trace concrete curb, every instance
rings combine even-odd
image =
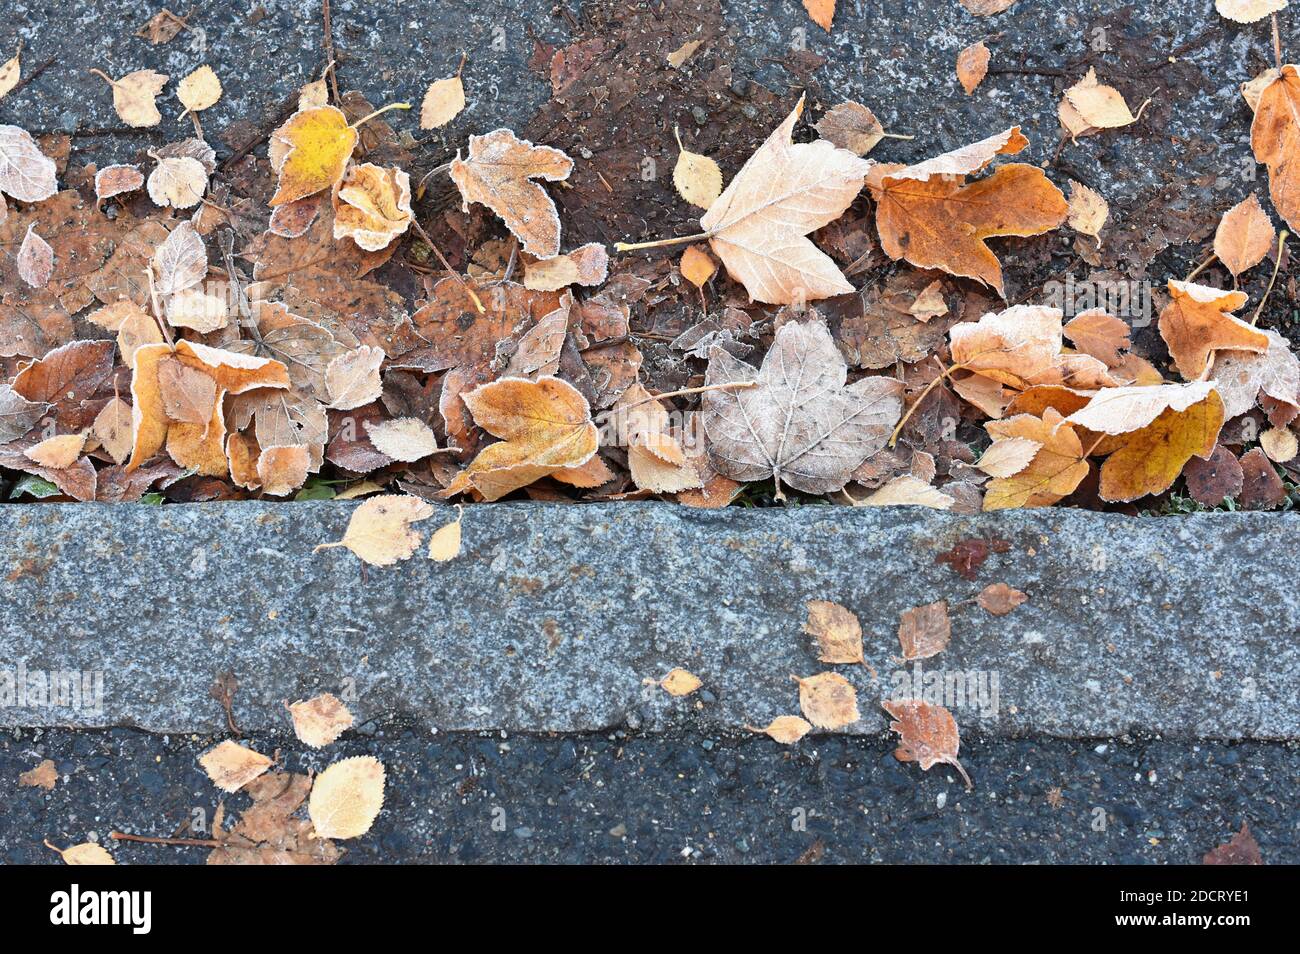
[[[465,508],[463,556],[445,565],[417,557],[388,569],[365,568],[345,549],[312,554],[314,544],[340,538],[355,504],[244,502],[185,506],[32,505],[0,507],[0,719],[4,726],[135,726],[154,732],[221,732],[225,717],[207,691],[219,670],[237,674],[236,716],[249,732],[287,728],[282,702],[328,690],[349,696],[359,719],[395,717],[435,729],[581,733],[623,724],[651,732],[691,723],[709,730],[735,729],[799,711],[792,675],[824,670],[802,629],[807,599],[834,599],[858,613],[875,679],[864,666],[835,666],[857,686],[863,718],[848,731],[879,734],[886,722],[877,704],[899,679],[898,613],[941,598],[953,605],[953,643],[924,669],[970,675],[986,692],[949,700],[962,730],[996,736],[1106,737],[1133,730],[1182,738],[1300,738],[1300,603],[1289,567],[1300,515],[1220,514],[1146,520],[1057,508],[967,517],[911,508],[696,511],[662,504],[557,505],[509,504]],[[103,696],[99,710],[44,704],[29,692],[51,671],[102,672]],[[969,582],[935,557],[969,537],[1006,540],[1010,551],[992,554]],[[1027,591],[1031,600],[1006,617],[993,617],[968,600],[995,581]],[[677,700],[650,683],[678,665],[702,677],[704,690]],[[22,667],[29,697],[5,693]],[[426,533],[442,523],[440,514],[420,526]]]

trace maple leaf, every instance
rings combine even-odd
[[[840,216],[858,194],[870,164],[825,140],[794,145],[790,136],[804,106],[802,100],[750,158],[700,220],[713,249],[732,277],[743,284],[753,300],[776,304],[825,298],[854,291],[834,262],[805,237]]]
[[[1251,144],[1255,159],[1267,166],[1269,174],[1269,192],[1276,210],[1294,232],[1300,222],[1300,113],[1300,72],[1294,64],[1282,66],[1280,73],[1260,93],[1251,127]]]
[[[369,163],[351,166],[343,178],[335,183],[332,198],[334,214],[333,234],[335,239],[351,237],[361,249],[374,252],[383,249],[408,229],[414,217],[411,207],[411,192],[409,174],[397,168],[385,168]]]
[[[114,107],[120,118],[130,126],[138,128],[157,126],[161,121],[161,115],[156,106],[156,99],[170,78],[166,75],[149,69],[135,71],[115,80],[100,70],[92,69],[91,73],[100,77],[112,87]]]
[[[562,469],[580,467],[594,456],[598,448],[598,433],[585,398],[571,384],[551,376],[544,376],[535,381],[508,376],[461,395],[477,425],[503,440],[485,447],[463,472],[459,473],[441,495],[448,496],[474,489],[490,502]]]
[[[1005,297],[1000,263],[985,242],[995,236],[1034,236],[1058,227],[1067,217],[1068,205],[1063,194],[1037,167],[1018,163],[1005,164],[983,179],[966,184],[965,177],[983,170],[997,155],[1018,153],[1029,144],[1016,126],[987,139],[909,167],[881,163],[872,167],[867,183],[876,204],[876,222],[883,250],[893,259],[903,259],[920,268],[939,268],[949,273],[982,281]]]
[[[345,839],[359,837],[368,831],[382,808],[384,798],[385,768],[378,760],[370,756],[356,756],[332,764],[315,778],[308,804],[308,812],[317,835],[322,838]]]
[[[1061,310],[1047,306],[1017,305],[998,313],[986,313],[977,323],[965,322],[953,326],[950,332],[953,365],[1019,390],[1024,390],[1037,385],[1070,384],[1079,387],[1097,387],[1114,385],[1103,362],[1088,355],[1062,355],[1063,334]]]
[[[313,748],[320,748],[333,742],[347,729],[354,725],[354,717],[344,704],[332,694],[327,692],[307,700],[285,705],[292,718],[296,738]]]
[[[808,619],[803,628],[804,632],[812,636],[817,640],[819,648],[819,661],[830,664],[854,664],[864,662],[861,625],[856,615],[840,604],[823,600],[807,601]]]
[[[485,135],[470,137],[467,159],[454,159],[449,172],[461,194],[465,212],[473,202],[485,205],[500,217],[519,240],[525,251],[542,258],[558,255],[560,247],[560,220],[554,203],[541,185],[533,180],[560,181],[567,179],[573,168],[573,160],[560,150],[521,140],[509,129],[498,129]]]
[[[279,180],[278,189],[268,204],[273,207],[298,200],[332,187],[343,177],[345,166],[357,143],[358,133],[342,111],[332,106],[321,106],[298,111],[272,135],[283,151],[278,170]]]
[[[1171,300],[1160,314],[1158,327],[1178,371],[1187,381],[1195,381],[1205,373],[1212,353],[1220,349],[1242,350],[1262,353],[1268,350],[1268,339],[1262,331],[1228,313],[1244,305],[1247,299],[1246,293],[1237,291],[1229,292],[1193,283],[1170,280],[1168,284]]]
[[[949,710],[942,706],[911,699],[899,699],[882,701],[882,706],[896,721],[891,722],[889,728],[900,735],[900,743],[894,754],[899,761],[917,761],[926,772],[936,764],[951,764],[961,775],[969,791],[972,787],[971,780],[957,758],[960,742],[957,724]]]
[[[620,445],[627,446],[628,464],[633,481],[639,488],[655,493],[675,493],[703,487],[700,476],[687,455],[679,439],[670,432],[668,411],[639,384],[634,384],[625,391],[613,410],[612,426],[616,429]]]
[[[420,543],[419,534],[411,529],[411,524],[431,516],[434,506],[417,497],[397,494],[386,494],[367,499],[354,511],[342,541],[319,544],[313,552],[341,546],[346,547],[366,563],[376,566],[388,566],[411,556]]]
[[[1049,406],[1043,409],[1040,417],[1033,414],[1017,414],[1000,421],[986,422],[986,430],[996,439],[993,448],[1003,441],[1020,439],[1038,445],[1026,466],[1013,470],[1009,467],[988,483],[982,506],[985,511],[1013,508],[1050,506],[1074,491],[1087,475],[1089,468],[1081,441],[1073,427],[1066,423],[1057,409]]]
[[[1253,193],[1223,214],[1216,231],[1213,245],[1215,254],[1235,277],[1258,264],[1272,249],[1275,243],[1276,234],[1272,224],[1259,202],[1258,197]]]
[[[902,411],[901,383],[891,378],[866,377],[846,387],[847,367],[826,326],[819,321],[789,322],[781,327],[759,371],[716,346],[711,350],[705,386],[757,382],[753,388],[707,391],[703,398],[703,424],[717,472],[740,482],[774,478],[779,497],[782,483],[807,493],[829,493],[842,489],[857,466],[883,445]]]
[[[20,202],[39,202],[57,193],[57,167],[54,161],[43,154],[29,133],[19,127],[11,125],[0,125],[0,192]],[[4,201],[0,195],[0,205]]]

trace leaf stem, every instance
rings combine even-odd
[[[457,272],[452,268],[437,245],[419,223],[416,218],[412,217],[412,224],[421,238],[433,251],[446,271],[461,287],[467,293],[474,303],[480,314],[484,314],[486,310],[484,305],[468,282]]]
[[[627,243],[621,242],[615,243],[615,251],[622,252],[668,246],[688,243],[711,238],[713,235],[712,231],[685,236],[640,243]]]
[[[389,104],[373,112],[351,124],[351,128],[354,129],[386,112],[397,109],[408,110],[412,108],[410,103],[400,102]]]
[[[1198,274],[1216,260],[1217,256],[1214,252],[1211,252],[1208,257],[1199,264],[1185,277],[1184,281],[1189,282]]]
[[[1284,229],[1279,236],[1277,255],[1275,259],[1275,266],[1268,286],[1260,303],[1255,312],[1251,322],[1252,327],[1257,323],[1264,307],[1273,289],[1279,272],[1284,250],[1285,241],[1290,233]]]
[[[956,364],[944,370],[940,361],[941,373],[928,384],[902,417],[891,434],[888,444],[891,448],[895,446],[902,429],[929,393],[945,378],[950,376],[954,371],[963,369],[966,365]]]
[[[1271,13],[1272,28],[1272,34],[1276,65],[1277,69],[1280,71],[1283,65],[1282,58],[1282,50],[1277,13],[1275,12]]]
[[[882,131],[880,135],[886,138],[910,141],[916,139],[915,135],[896,134]]]

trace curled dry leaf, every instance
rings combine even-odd
[[[765,734],[779,743],[787,745],[796,743],[808,733],[814,727],[806,720],[797,716],[778,716],[771,721],[768,726],[761,728],[750,726],[745,727],[751,731]]]
[[[598,450],[598,435],[587,401],[577,389],[559,378],[544,376],[535,381],[508,376],[461,395],[477,424],[502,440],[483,449],[443,492],[444,497],[474,489],[490,502],[556,471],[584,466]]]
[[[1300,152],[1300,72],[1294,64],[1282,66],[1280,73],[1260,91],[1251,129],[1251,144],[1255,159],[1267,166],[1269,173],[1269,192],[1276,210],[1294,232],[1300,224],[1300,162],[1295,161]]]
[[[900,615],[898,637],[905,661],[910,661],[932,657],[947,648],[951,638],[951,627],[947,601],[942,600],[903,611]]]
[[[951,274],[977,279],[1004,295],[1001,265],[985,241],[996,236],[1033,236],[1052,230],[1065,221],[1069,210],[1064,196],[1036,166],[1018,163],[1004,164],[987,177],[966,184],[965,177],[983,170],[997,155],[1018,153],[1029,144],[1016,126],[1002,133],[911,167],[880,163],[871,168],[867,183],[876,202],[876,222],[883,250],[892,258],[905,260],[919,268],[938,268]]]
[[[463,509],[458,506],[458,514],[455,520],[440,527],[430,536],[427,551],[428,558],[437,562],[447,562],[456,558],[460,555],[462,547],[462,531]]]
[[[971,780],[957,758],[960,743],[957,723],[946,707],[911,699],[882,701],[882,706],[894,720],[888,727],[900,735],[900,743],[894,754],[900,762],[917,761],[926,772],[936,764],[948,764],[957,769],[969,790],[972,786]]]
[[[37,766],[19,775],[18,782],[20,786],[40,788],[47,791],[52,791],[58,781],[58,770],[53,760],[46,759]]]
[[[815,126],[820,136],[839,148],[847,150],[860,157],[870,152],[885,136],[884,127],[869,108],[855,101],[846,101],[828,110]]]
[[[901,383],[885,377],[866,377],[846,387],[847,366],[824,323],[815,320],[782,325],[759,371],[717,346],[711,349],[705,385],[757,382],[756,387],[708,391],[703,398],[703,424],[717,472],[736,481],[775,479],[778,495],[783,483],[807,493],[828,493],[841,490],[864,459],[883,447],[902,410]]]
[[[20,202],[39,202],[57,193],[57,168],[54,160],[43,154],[29,133],[19,127],[11,125],[0,125],[0,192]]]
[[[426,92],[422,102],[419,128],[426,129],[440,128],[450,122],[465,108],[466,102],[463,83],[460,75],[442,79],[432,82]]]
[[[109,83],[113,92],[114,108],[121,119],[130,126],[138,128],[157,126],[162,118],[156,106],[156,99],[170,78],[166,75],[147,69],[130,73],[115,81],[98,69],[91,71]]]
[[[661,402],[653,399],[638,382],[627,389],[613,409],[613,425],[620,445],[627,447],[629,471],[638,488],[654,493],[677,493],[702,487],[702,482],[695,466],[689,459],[679,439],[671,433],[668,412]]]
[[[354,725],[354,717],[345,705],[334,695],[326,692],[305,701],[298,701],[286,706],[292,718],[295,734],[299,740],[313,748],[319,748],[332,743],[346,730]]]
[[[152,202],[161,207],[172,207],[178,209],[187,209],[199,204],[208,186],[208,174],[201,161],[191,156],[160,157],[147,180],[147,190]]]
[[[366,405],[379,398],[382,392],[380,368],[386,356],[380,347],[363,345],[356,349],[345,352],[332,359],[326,369],[324,379],[330,408],[341,410],[352,410]]]
[[[1028,600],[1027,594],[1004,583],[997,583],[986,586],[976,597],[977,604],[986,611],[995,616],[1002,616],[1008,614]]]
[[[804,632],[814,637],[817,641],[819,649],[819,661],[830,664],[854,664],[864,662],[861,625],[856,615],[840,604],[823,600],[812,600],[807,602],[808,619],[803,628]]]
[[[1214,241],[1214,253],[1235,277],[1258,264],[1269,254],[1275,243],[1277,233],[1255,194],[1251,194],[1224,214],[1216,230]]]
[[[117,864],[110,854],[103,846],[96,843],[88,842],[72,846],[66,849],[60,849],[45,841],[46,846],[60,855],[65,864],[70,865],[108,866]]]
[[[409,174],[397,168],[385,168],[369,163],[352,166],[341,180],[335,184],[332,200],[334,213],[333,235],[336,239],[351,237],[361,249],[379,252],[408,229],[413,219]]]
[[[224,791],[233,793],[268,770],[273,763],[271,759],[231,740],[226,740],[200,757],[198,761],[214,784]]]
[[[414,462],[437,452],[436,436],[428,425],[416,418],[399,418],[380,422],[365,422],[365,428],[370,441],[379,452],[397,461]]]
[[[1169,280],[1170,301],[1160,314],[1158,327],[1178,371],[1187,381],[1195,381],[1205,373],[1211,356],[1219,349],[1241,350],[1262,353],[1268,351],[1269,341],[1262,331],[1228,313],[1246,304],[1247,295],[1238,291],[1229,292],[1193,283]]]
[[[604,284],[608,273],[608,254],[605,246],[599,243],[590,243],[568,253],[545,259],[538,259],[526,264],[524,284],[526,288],[536,291],[557,291],[571,285],[596,286]]]
[[[986,76],[990,57],[990,52],[984,42],[980,41],[963,49],[958,55],[956,62],[956,73],[960,83],[968,95],[972,94]]]
[[[1273,427],[1265,430],[1260,434],[1259,441],[1261,448],[1269,459],[1277,463],[1285,463],[1294,459],[1300,451],[1295,433],[1288,428],[1282,427]]]
[[[420,544],[420,536],[410,525],[433,515],[433,505],[417,497],[406,495],[386,494],[367,499],[353,513],[343,539],[337,542],[318,545],[313,552],[340,546],[346,547],[366,563],[376,566],[388,566],[410,557]]]
[[[1268,350],[1263,354],[1242,350],[1226,350],[1217,353],[1212,370],[1212,378],[1225,406],[1225,416],[1231,419],[1256,407],[1257,400],[1268,399],[1287,409],[1287,422],[1300,412],[1300,361],[1291,350],[1287,339],[1272,329],[1262,333],[1268,338]]]
[[[315,779],[308,805],[308,813],[318,837],[334,839],[348,839],[361,836],[371,828],[383,805],[385,777],[384,765],[371,756],[357,756],[332,764]]]
[[[145,184],[145,178],[138,166],[127,164],[114,164],[97,171],[94,181],[94,186],[97,199],[104,200],[122,194],[138,190]]]
[[[53,248],[37,233],[34,224],[29,226],[19,250],[16,263],[19,276],[25,283],[34,288],[44,288],[50,281],[55,262],[55,254]]]
[[[449,172],[461,194],[466,212],[472,202],[485,205],[500,217],[528,253],[543,258],[558,255],[560,247],[560,220],[554,203],[541,184],[532,180],[561,181],[567,179],[573,168],[573,160],[560,150],[522,140],[509,130],[499,129],[482,136],[470,136],[467,159],[454,159]]]
[[[665,692],[675,697],[685,696],[695,692],[703,685],[702,681],[694,674],[679,667],[673,669],[660,680],[659,685]]]
[[[356,146],[358,135],[342,111],[332,106],[324,105],[312,108],[301,109],[273,133],[273,150],[279,158],[277,169],[279,176],[278,189],[268,204],[274,207],[298,200],[333,187],[343,176],[347,162]]]
[[[199,112],[208,109],[219,101],[223,91],[221,82],[211,67],[205,64],[184,77],[177,85],[177,97],[185,107],[187,113]]]
[[[697,207],[707,210],[720,195],[722,188],[722,171],[714,160],[704,155],[687,150],[682,144],[678,131],[674,129],[679,149],[678,159],[674,167],[673,178],[674,184],[679,194],[684,200]]]
[[[977,322],[964,322],[956,325],[949,331],[953,361],[964,369],[1022,391],[1035,385],[1066,384],[1079,388],[1107,387],[1115,384],[1104,363],[1087,355],[1063,355],[1062,312],[1058,309],[1046,306],[1018,305],[1000,312],[986,314]]]
[[[855,291],[831,258],[822,252],[805,236],[837,219],[859,193],[870,164],[825,140],[793,144],[791,134],[804,105],[802,100],[753,155],[700,220],[713,249],[733,278],[742,283],[753,300],[775,304],[820,299]]]
[[[838,729],[860,720],[856,691],[851,683],[839,673],[824,672],[810,677],[791,676],[799,687],[800,706],[805,717],[816,727],[826,729]]]

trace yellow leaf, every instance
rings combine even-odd
[[[219,100],[223,91],[220,81],[211,67],[205,64],[192,72],[180,81],[177,88],[177,96],[188,112],[198,112],[209,108]]]
[[[84,865],[101,866],[116,865],[115,861],[106,849],[99,844],[88,842],[72,846],[66,849],[59,849],[48,841],[44,841],[45,846],[58,853],[66,865]]]
[[[334,214],[333,234],[335,239],[351,237],[361,249],[379,252],[408,229],[413,219],[409,174],[397,168],[385,168],[369,163],[352,166],[341,180],[335,184],[332,199]]]
[[[676,127],[673,132],[677,138],[679,154],[673,173],[674,186],[683,199],[695,206],[707,210],[722,192],[722,173],[717,163],[709,157],[685,149]]]
[[[841,675],[834,672],[824,672],[811,677],[803,678],[792,676],[799,686],[800,705],[804,715],[814,726],[825,729],[836,729],[856,722],[860,719],[855,688]]]
[[[231,740],[226,740],[200,757],[199,762],[213,783],[224,791],[233,793],[268,770],[273,763],[271,759]]]
[[[372,826],[382,807],[384,798],[385,771],[382,763],[370,756],[357,756],[332,764],[315,779],[308,805],[308,812],[318,838],[349,839],[365,834]]]
[[[679,265],[682,276],[697,287],[701,287],[716,273],[717,265],[712,258],[701,246],[692,245],[687,247],[680,260]]]
[[[824,600],[807,601],[808,619],[803,628],[804,632],[815,637],[819,647],[819,661],[830,664],[853,664],[863,662],[862,629],[857,616],[842,605]]]
[[[557,378],[546,375],[535,381],[510,376],[481,386],[461,396],[477,424],[503,440],[484,448],[442,493],[445,497],[474,489],[490,502],[559,470],[580,467],[594,456],[598,448],[598,432],[590,417],[590,408],[585,398],[573,386]]]
[[[780,716],[773,719],[767,727],[759,728],[752,726],[745,726],[751,731],[766,734],[779,743],[788,745],[797,742],[809,732],[813,727],[809,722],[799,716]]]
[[[674,668],[659,682],[660,687],[669,694],[676,697],[688,695],[696,691],[702,686],[702,681],[696,676],[683,668]]]
[[[463,512],[459,506],[457,519],[441,527],[430,536],[428,547],[428,558],[437,562],[446,562],[456,558],[460,555],[462,546],[462,526]]]
[[[1004,441],[1016,440],[1038,445],[1029,463],[1005,476],[996,477],[988,483],[982,507],[986,511],[1026,507],[1050,506],[1074,491],[1087,475],[1089,468],[1080,438],[1056,408],[1048,406],[1043,409],[1041,418],[1031,414],[1018,414],[1000,421],[988,421],[985,426],[989,434],[995,438],[994,448]]]
[[[357,144],[357,132],[348,123],[343,111],[331,106],[321,106],[299,111],[272,135],[288,149],[279,168],[279,186],[269,204],[273,207],[297,200],[332,187],[343,177],[346,164]]]
[[[114,80],[98,69],[90,71],[109,83],[113,91],[114,107],[120,118],[130,126],[138,128],[155,126],[161,122],[161,115],[156,106],[156,98],[169,80],[167,75],[146,69],[133,72],[124,76],[119,80]]]
[[[313,552],[340,546],[346,547],[366,563],[376,566],[388,566],[411,556],[420,543],[420,535],[411,528],[411,524],[430,517],[435,509],[426,501],[410,495],[386,494],[368,499],[355,510],[342,540],[337,542],[318,545]]]
[[[1161,493],[1170,487],[1192,456],[1207,458],[1213,453],[1224,419],[1223,403],[1217,392],[1211,391],[1205,399],[1183,410],[1166,409],[1149,425],[1128,435],[1123,446],[1108,457],[1101,468],[1099,494],[1104,501],[1129,502],[1146,495]]]
[[[422,103],[420,125],[421,129],[432,129],[444,126],[463,110],[466,103],[462,78],[458,75],[433,82],[428,88]]]
[[[1105,199],[1094,190],[1071,179],[1068,203],[1068,225],[1076,231],[1097,238],[1109,215],[1109,206]]]
[[[333,742],[347,729],[354,724],[354,716],[339,699],[330,693],[324,693],[308,700],[295,702],[286,706],[292,718],[295,734],[299,740],[313,748],[320,748]]]

